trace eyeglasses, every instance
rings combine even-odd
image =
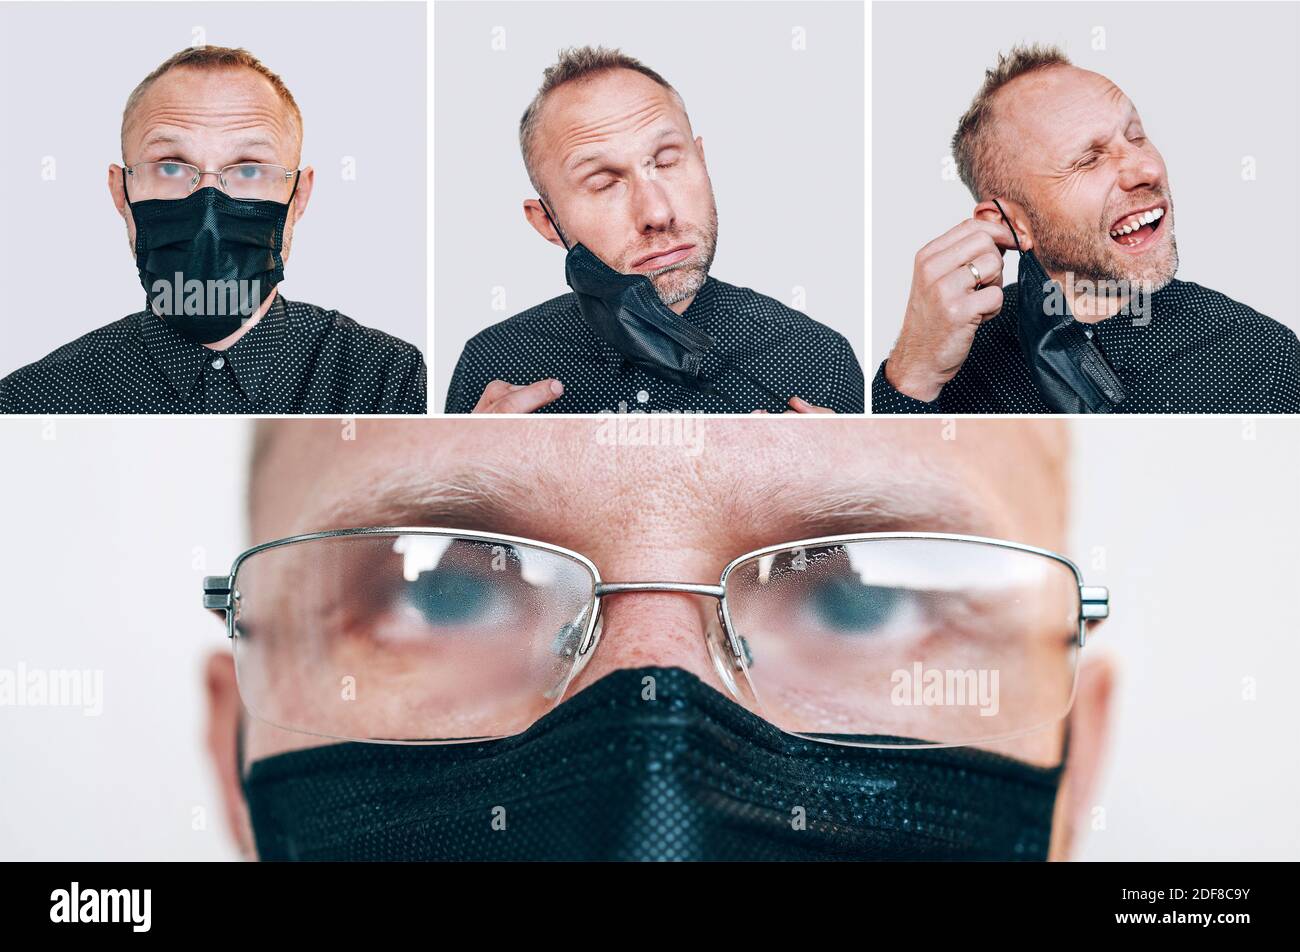
[[[155,199],[174,200],[187,198],[196,188],[204,175],[216,175],[220,189],[232,198],[246,200],[285,200],[288,182],[298,170],[290,170],[278,165],[251,163],[232,164],[219,170],[202,170],[192,164],[173,162],[143,162],[124,168],[131,182],[129,191],[133,200],[139,201]]]
[[[229,575],[204,578],[204,608],[225,614],[242,701],[253,716],[284,729],[341,740],[411,743],[465,743],[519,734],[559,703],[600,644],[605,600],[631,592],[678,593],[716,599],[716,615],[708,612],[704,638],[717,677],[734,698],[780,729],[815,741],[871,747],[960,747],[1015,737],[1054,724],[1070,711],[1087,622],[1109,616],[1108,590],[1084,585],[1078,568],[1063,556],[1027,545],[978,537],[932,533],[882,533],[818,538],[772,546],[742,555],[725,567],[718,583],[603,582],[594,564],[581,554],[542,542],[503,535],[434,528],[380,527],[306,533],[251,547],[236,558]]]

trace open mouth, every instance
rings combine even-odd
[[[1162,207],[1156,207],[1127,216],[1117,221],[1110,230],[1110,236],[1113,241],[1127,249],[1135,249],[1150,242],[1162,226],[1166,210]]]

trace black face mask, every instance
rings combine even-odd
[[[675,313],[663,303],[649,278],[640,274],[623,274],[611,268],[580,243],[569,245],[543,202],[543,209],[568,251],[565,267],[566,282],[577,294],[582,315],[595,332],[613,346],[630,362],[663,379],[697,390],[711,390],[702,373],[702,359],[714,342],[712,337]]]
[[[344,743],[282,754],[252,763],[243,785],[259,855],[264,860],[1043,860],[1047,852],[1061,767],[1041,768],[972,748],[895,750],[830,746],[785,734],[680,668],[616,670],[560,705],[522,734],[501,741],[437,746]],[[643,700],[646,677],[654,677],[656,700]]]
[[[283,280],[282,242],[285,223],[293,194],[287,203],[233,199],[216,187],[205,187],[180,200],[128,201],[135,224],[137,268],[151,307],[188,339],[201,344],[216,342],[237,331]],[[234,282],[228,285],[216,285],[212,282]]]
[[[1035,386],[1052,409],[1064,413],[1109,413],[1126,397],[1125,388],[1081,324],[1075,321],[1058,286],[1056,290],[1063,314],[1053,314],[1046,303],[1054,285],[1033,252],[1021,249],[1016,233],[1000,203],[995,203],[1011,231],[1020,255],[1018,279],[1018,337]]]

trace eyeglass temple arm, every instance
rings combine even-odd
[[[203,582],[204,593],[203,598],[203,607],[207,610],[221,613],[226,620],[228,637],[233,637],[233,627],[230,623],[230,615],[234,602],[233,578],[229,576],[205,576]]]
[[[1081,618],[1085,620],[1094,620],[1107,618],[1109,614],[1109,595],[1108,588],[1103,586],[1080,586],[1081,604]]]

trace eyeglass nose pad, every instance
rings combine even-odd
[[[706,645],[716,673],[733,697],[740,701],[746,701],[745,693],[737,682],[736,675],[741,670],[740,663],[732,650],[726,631],[720,603],[717,607],[714,619],[707,623],[705,633]]]
[[[570,687],[575,681],[589,662],[599,642],[603,627],[603,616],[597,603],[595,620],[590,637],[586,639],[585,646],[580,646],[577,655],[577,659],[566,678],[554,691],[550,692],[546,696],[558,702],[564,699]]]

